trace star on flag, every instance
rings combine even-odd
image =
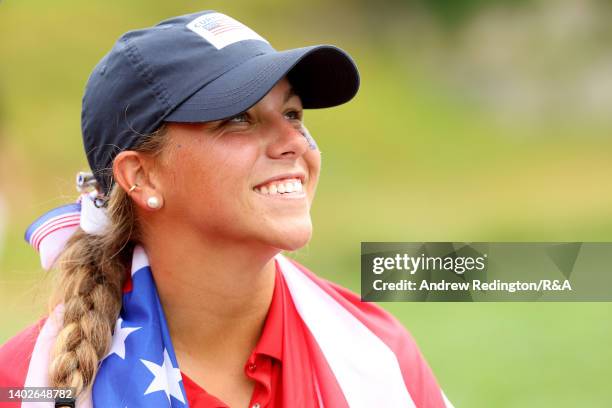
[[[167,349],[164,349],[164,359],[162,365],[159,365],[153,362],[142,359],[140,360],[149,370],[154,376],[152,381],[147,389],[144,393],[144,395],[158,391],[162,391],[166,393],[169,402],[171,395],[184,404],[185,402],[182,391],[179,383],[182,379],[180,369],[174,367],[169,356]]]
[[[123,318],[118,318],[115,328],[114,333],[112,340],[112,344],[109,353],[104,358],[108,357],[113,354],[118,355],[121,359],[125,360],[125,342],[128,336],[133,332],[137,330],[141,329],[141,327],[130,327],[122,328],[121,326],[123,322]]]

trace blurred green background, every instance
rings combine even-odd
[[[80,98],[90,70],[124,31],[154,24],[164,18],[204,9],[217,9],[245,22],[280,49],[316,43],[334,43],[352,53],[362,74],[362,87],[356,99],[343,107],[306,113],[306,121],[323,154],[323,173],[313,212],[315,234],[311,243],[293,256],[318,273],[359,292],[360,241],[612,241],[612,138],[612,55],[610,51],[612,9],[607,2],[580,0],[540,1],[394,0],[380,3],[361,0],[286,2],[277,0],[239,1],[79,1],[5,0],[0,2],[0,322],[0,344],[44,313],[50,276],[40,270],[36,254],[22,241],[23,231],[34,218],[49,208],[74,200],[74,172],[87,168],[80,139]],[[526,303],[470,304],[384,303],[413,334],[447,394],[456,407],[612,407],[609,384],[612,377],[612,304],[603,303]]]

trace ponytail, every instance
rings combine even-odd
[[[63,323],[56,340],[49,370],[51,387],[74,387],[78,393],[92,383],[99,361],[103,358],[111,341],[113,329],[121,307],[121,289],[125,279],[128,260],[130,233],[133,228],[132,205],[122,188],[114,188],[108,206],[111,224],[104,236],[96,236],[87,234],[81,230],[77,231],[68,243],[57,264],[59,274],[54,303],[64,303]]]
[[[77,396],[89,388],[93,383],[100,361],[108,353],[114,328],[121,309],[122,299],[122,287],[128,275],[133,248],[138,240],[138,232],[133,204],[127,193],[117,184],[110,191],[107,207],[107,213],[110,222],[104,235],[100,236],[87,234],[79,228],[70,239],[56,264],[58,273],[56,286],[51,296],[51,308],[63,303],[63,320],[52,351],[49,369],[49,384],[53,387],[74,387]],[[161,152],[165,144],[165,125],[152,135],[143,137],[142,142],[134,150],[156,155]]]

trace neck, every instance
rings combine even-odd
[[[270,305],[275,283],[275,266],[273,256],[279,251],[272,248],[259,248],[241,243],[230,244],[217,239],[208,241],[202,237],[187,237],[181,231],[182,240],[164,239],[144,243],[150,262],[160,299],[163,306],[173,344],[179,360],[205,362],[219,368],[224,367],[230,370],[241,369],[258,341]]]

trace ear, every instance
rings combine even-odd
[[[127,150],[119,153],[115,158],[113,162],[113,171],[114,179],[124,191],[128,192],[129,196],[137,206],[145,210],[153,211],[162,207],[163,203],[163,198],[159,183],[156,183],[156,179],[154,171],[155,168],[153,158],[143,153],[134,151]],[[154,208],[147,204],[152,197],[157,198],[159,205]]]

